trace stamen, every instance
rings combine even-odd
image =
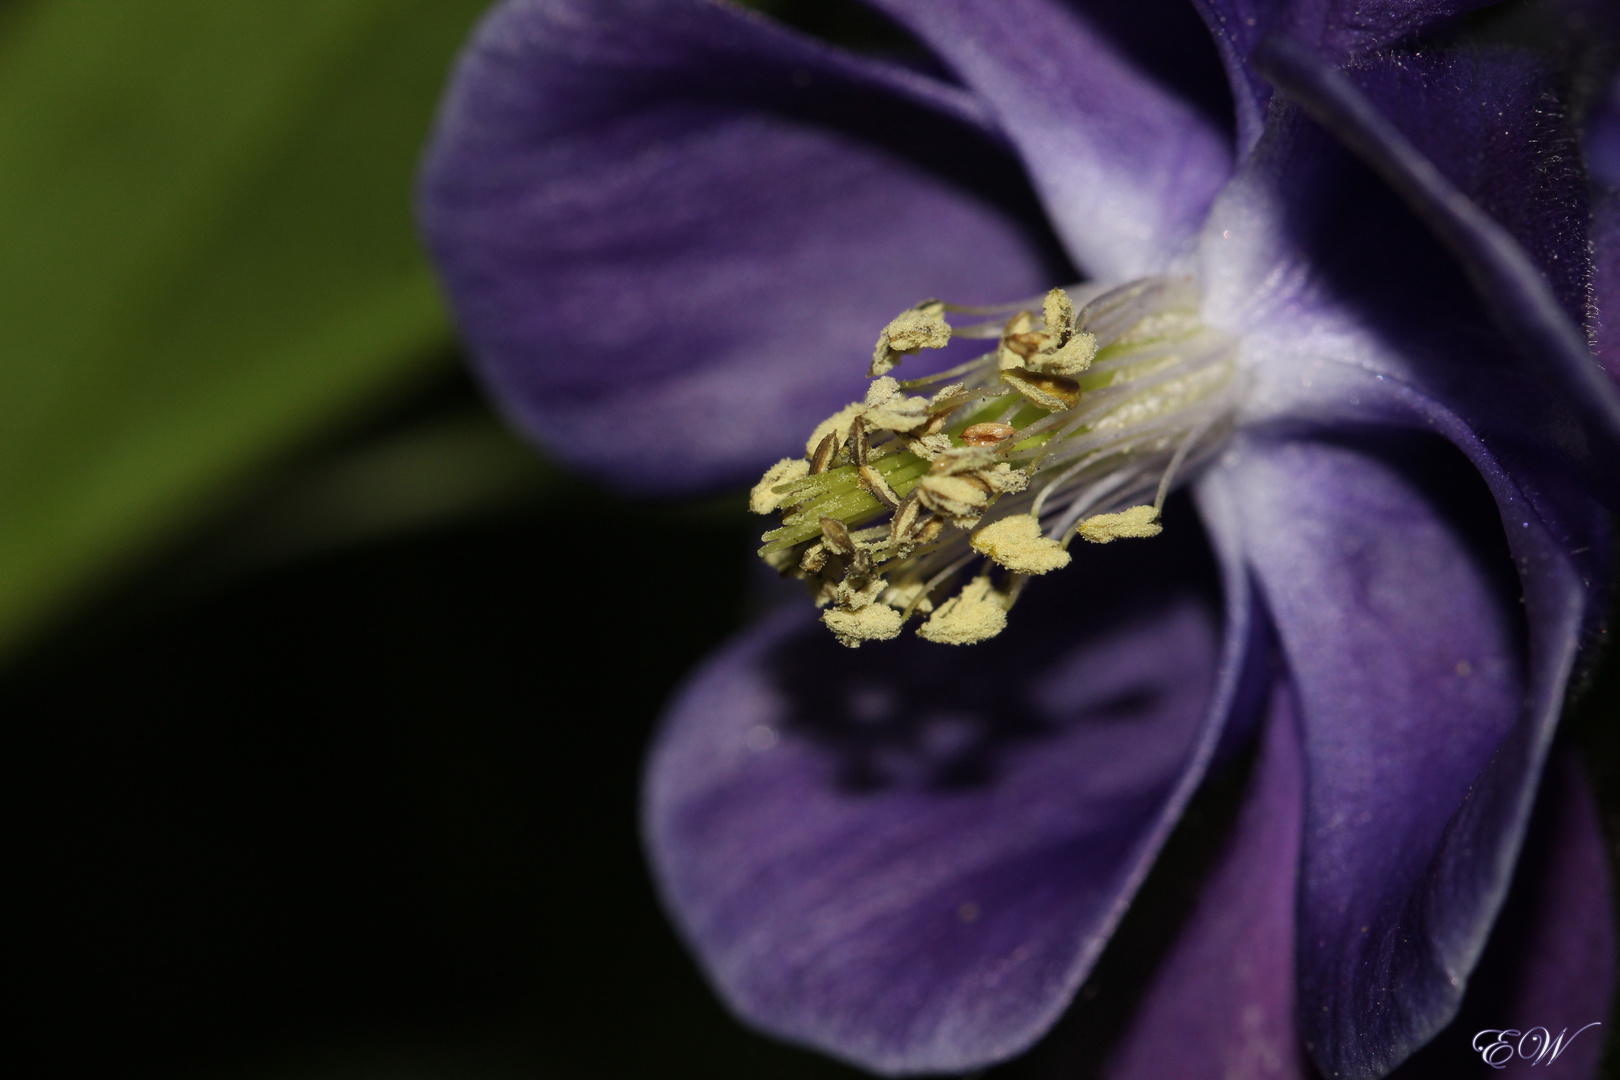
[[[966,585],[958,595],[946,601],[918,631],[918,636],[937,643],[962,645],[975,643],[996,636],[1005,628],[1007,620],[1006,596],[995,590],[989,576],[980,576]]]
[[[1016,433],[1017,429],[1008,424],[998,423],[982,423],[972,425],[963,431],[961,437],[964,444],[977,447],[994,446]]]
[[[995,635],[1028,579],[1069,565],[1068,541],[1076,535],[1094,544],[1159,534],[1163,500],[1181,476],[1212,456],[1230,428],[1243,389],[1235,341],[1197,321],[1198,291],[1188,279],[1148,278],[1109,291],[1086,286],[1083,306],[1061,288],[1034,302],[971,310],[931,300],[902,313],[883,330],[871,367],[874,380],[865,397],[817,426],[806,447],[807,460],[780,461],[756,487],[750,505],[759,512],[781,511],[781,526],[765,534],[761,554],[774,567],[809,579],[827,624],[845,645],[893,637],[914,613],[930,616],[917,632],[928,640],[962,644]],[[901,357],[966,336],[994,337],[994,350],[946,372],[902,382],[886,375]],[[1006,315],[1003,324],[951,327],[946,314]],[[982,568],[956,595],[942,600],[952,581],[975,562]],[[930,398],[913,393],[937,385]]]
[[[863,641],[874,640],[888,640],[898,636],[903,626],[902,613],[882,603],[873,603],[854,610],[832,608],[823,613],[822,621],[834,634],[840,643],[852,648],[858,648]]]
[[[1116,513],[1106,513],[1093,516],[1081,522],[1077,532],[1082,538],[1094,543],[1102,544],[1123,538],[1147,538],[1156,536],[1163,530],[1158,521],[1158,508],[1151,505],[1138,505]]]
[[[752,490],[750,496],[750,509],[756,514],[767,514],[777,509],[784,503],[784,496],[776,492],[775,488],[788,484],[808,474],[813,464],[802,459],[788,458],[780,461],[769,469],[761,480]]]
[[[948,344],[951,336],[951,329],[942,316],[946,308],[942,302],[929,300],[901,313],[880,334],[869,369],[869,375],[873,377],[883,376],[900,362],[903,356],[913,355],[923,348],[941,348]]]
[[[1018,514],[998,520],[974,533],[969,543],[972,547],[1005,568],[1021,574],[1043,574],[1069,565],[1071,557],[1061,544],[1044,536],[1038,520],[1029,514]]]

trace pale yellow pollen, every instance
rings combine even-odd
[[[1001,461],[993,468],[977,474],[998,494],[1015,494],[1023,491],[1028,487],[1030,480],[1029,474],[1020,469],[1015,469],[1007,463]]]
[[[921,458],[932,461],[952,449],[953,445],[948,435],[940,433],[906,441],[907,449]]]
[[[959,594],[946,601],[917,631],[919,636],[932,642],[957,645],[970,644],[997,636],[1007,625],[1006,597],[994,589],[988,576],[980,576],[967,584]]]
[[[914,606],[914,610],[923,614],[927,614],[933,611],[933,603],[924,595],[928,583],[919,580],[888,587],[882,594],[883,603],[902,612]]]
[[[1093,543],[1106,543],[1123,538],[1146,538],[1155,536],[1162,532],[1162,526],[1158,520],[1158,511],[1153,505],[1138,505],[1116,513],[1108,513],[1096,515],[1081,522],[1077,531],[1082,538]]]
[[[928,399],[920,396],[906,397],[900,391],[898,382],[890,377],[882,377],[872,383],[866,395],[864,416],[869,429],[909,432],[927,423],[930,417],[930,404]]]
[[[972,505],[983,505],[987,499],[987,493],[983,487],[962,476],[942,475],[930,475],[923,478],[920,486],[929,494],[941,499]]]
[[[853,648],[868,640],[887,640],[898,636],[903,626],[902,614],[886,604],[873,603],[854,611],[836,608],[825,611],[822,616],[823,623],[830,629],[841,644]]]
[[[753,488],[750,495],[750,509],[757,514],[769,514],[781,506],[784,496],[772,490],[776,486],[785,484],[808,475],[809,462],[801,458],[785,458],[769,468],[764,476]]]
[[[867,388],[864,403],[867,407],[876,407],[885,404],[900,393],[900,385],[897,379],[887,376],[874,379]]]
[[[1000,565],[1017,573],[1042,574],[1068,566],[1071,560],[1069,552],[1059,543],[1044,536],[1038,520],[1028,514],[1019,514],[1000,519],[973,534],[969,543],[974,549],[988,556]]]
[[[1043,313],[1046,332],[1055,340],[1059,340],[1073,328],[1075,320],[1075,311],[1072,301],[1065,290],[1061,288],[1053,288],[1045,297],[1043,303]]]
[[[873,577],[860,588],[855,588],[846,580],[837,583],[829,599],[842,610],[857,611],[877,603],[879,598],[889,586],[882,577]]]
[[[919,499],[926,508],[949,518],[960,527],[970,527],[976,523],[987,505],[989,494],[985,487],[964,476],[940,475],[931,474],[922,478],[916,489]]]
[[[850,404],[817,425],[806,444],[806,456],[813,455],[823,438],[830,433],[835,433],[837,442],[840,446],[848,437],[851,426],[856,418],[862,415],[866,410],[866,405],[860,401]]]
[[[875,348],[869,374],[874,377],[884,375],[898,364],[903,356],[914,354],[923,348],[942,348],[950,342],[951,330],[943,317],[944,305],[938,301],[929,301],[901,313],[881,332]]]
[[[1089,368],[1098,350],[1096,338],[1093,334],[1081,332],[1073,335],[1067,342],[1050,354],[1038,354],[1032,366],[1043,372],[1066,376],[1073,376],[1081,373]]]

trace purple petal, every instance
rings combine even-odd
[[[1586,452],[1588,479],[1614,505],[1620,505],[1620,482],[1611,463],[1620,459],[1620,391],[1593,360],[1585,339],[1535,262],[1514,237],[1455,186],[1346,76],[1297,46],[1271,38],[1263,50],[1262,67],[1266,74],[1382,176],[1458,257],[1490,310],[1530,363],[1560,390],[1585,439],[1575,450]],[[1511,185],[1497,184],[1503,198],[1511,197]],[[1531,178],[1524,178],[1516,190],[1529,193]],[[1414,115],[1429,116],[1415,105]],[[1443,112],[1434,122],[1446,123]]]
[[[557,456],[630,489],[674,492],[750,478],[773,459],[794,451],[817,421],[857,396],[877,332],[900,310],[930,295],[981,303],[1038,294],[1063,273],[1026,182],[970,94],[904,70],[847,56],[731,6],[692,0],[507,0],[486,19],[459,64],[423,169],[420,217],[470,348],[503,407]]]
[[[679,694],[653,752],[646,787],[645,829],[662,895],[723,997],[743,1020],[884,1073],[963,1070],[1009,1056],[1033,1042],[1060,1014],[1091,965],[1205,766],[1248,675],[1250,619],[1246,590],[1230,603],[1223,647],[1208,591],[1197,586],[1208,556],[1184,545],[1197,527],[1183,519],[1180,540],[1151,551],[1088,553],[1087,565],[1029,590],[1001,638],[962,651],[909,639],[844,651],[803,611],[778,614],[721,653]]]
[[[1017,147],[1056,228],[1078,265],[1096,278],[1119,280],[1161,270],[1197,230],[1214,196],[1231,171],[1231,151],[1225,138],[1188,103],[1177,98],[1133,64],[1071,6],[1052,0],[868,0],[901,21],[936,52],[991,107],[999,123]]]
[[[1608,91],[1594,106],[1588,122],[1585,144],[1586,161],[1593,184],[1591,233],[1593,254],[1592,307],[1589,329],[1595,354],[1611,376],[1620,379],[1620,76],[1611,81]]]
[[[1546,1046],[1540,1065],[1569,1080],[1584,1080],[1597,1074],[1609,1034],[1608,1021],[1615,974],[1615,940],[1609,862],[1601,820],[1584,777],[1570,754],[1557,754],[1549,764],[1510,894],[1470,984],[1462,1011],[1450,1027],[1394,1074],[1393,1080],[1474,1080],[1503,1074],[1487,1065],[1474,1043],[1487,1050],[1498,1041],[1512,1042],[1513,1068],[1527,1070]],[[1519,1033],[1503,1041],[1501,1034],[1480,1035],[1486,1031]],[[1548,1030],[1545,1039],[1533,1033],[1537,1027]],[[1602,1025],[1580,1032],[1596,1021]]]
[[[1309,1074],[1297,1033],[1294,995],[1296,890],[1303,792],[1300,740],[1288,687],[1276,689],[1250,791],[1229,842],[1203,889],[1195,909],[1154,978],[1104,1074],[1110,1080],[1303,1080]]]
[[[1588,607],[1587,589],[1534,498],[1514,490],[1503,470],[1486,462],[1485,473],[1502,513],[1513,556],[1470,544],[1492,533],[1491,514],[1468,502],[1468,477],[1418,444],[1392,443],[1373,452],[1325,443],[1248,444],[1202,481],[1213,499],[1227,501],[1242,524],[1242,540],[1275,620],[1299,695],[1308,777],[1301,896],[1301,1014],[1312,1055],[1328,1074],[1382,1076],[1450,1022],[1507,887]],[[1525,604],[1522,617],[1510,574],[1516,563]]]
[[[1488,5],[1496,0],[1269,0],[1193,0],[1217,39],[1237,100],[1241,147],[1247,149],[1258,141],[1272,88],[1254,68],[1251,60],[1260,42],[1274,34],[1309,46],[1331,63],[1339,63],[1367,54],[1419,32],[1447,18]]]

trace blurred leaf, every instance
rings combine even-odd
[[[444,352],[450,333],[414,236],[410,210],[412,173],[449,62],[484,0],[38,0],[8,7],[0,24],[0,571],[0,651],[190,518],[236,479],[294,442],[345,416],[392,384],[425,374]]]

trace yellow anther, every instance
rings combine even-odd
[[[768,514],[779,508],[784,497],[771,489],[808,475],[810,462],[799,458],[786,458],[773,465],[750,493],[750,509],[756,514]]]
[[[972,547],[1007,569],[1026,574],[1042,574],[1069,566],[1072,557],[1063,545],[1044,536],[1038,521],[1028,513],[1002,518],[972,535],[970,542]]]
[[[1146,538],[1155,536],[1162,532],[1162,526],[1158,520],[1158,511],[1153,505],[1138,505],[1116,513],[1108,513],[1096,515],[1081,522],[1077,531],[1082,538],[1093,543],[1108,543],[1116,539],[1127,538]]]
[[[823,612],[822,621],[830,629],[841,644],[853,648],[859,647],[862,642],[870,640],[887,640],[898,636],[903,626],[903,620],[900,612],[882,603],[873,603],[856,610],[833,609]]]
[[[944,304],[938,301],[927,301],[902,313],[890,322],[881,333],[875,348],[869,372],[872,377],[885,375],[897,365],[903,356],[914,354],[923,348],[940,348],[949,343],[951,335],[950,327],[943,318]]]
[[[918,630],[918,636],[937,643],[961,645],[970,644],[997,636],[1007,625],[1006,597],[994,589],[988,576],[980,576],[968,583],[959,594],[944,602]]]

